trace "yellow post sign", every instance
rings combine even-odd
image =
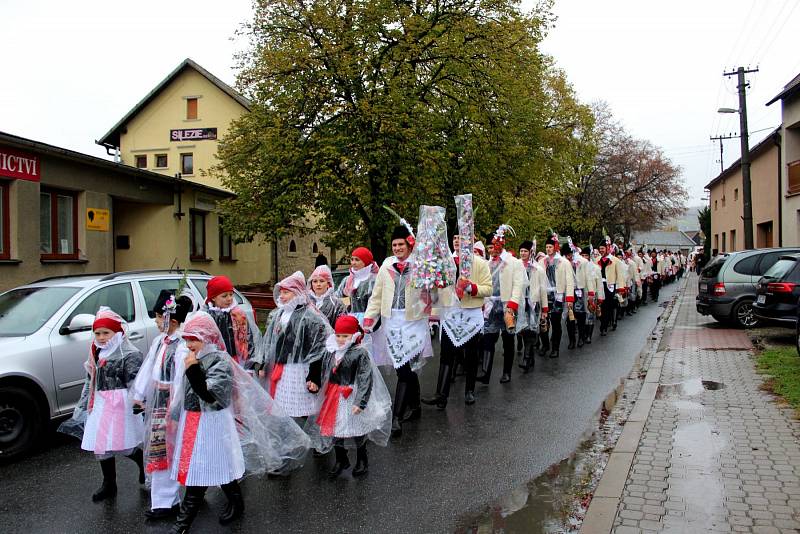
[[[106,232],[109,232],[109,210],[105,209],[87,208],[86,213],[86,226],[87,230]]]

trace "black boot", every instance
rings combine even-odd
[[[92,502],[99,502],[116,496],[117,492],[115,461],[115,457],[104,459],[99,461],[103,477],[103,481],[100,487],[92,496]]]
[[[357,448],[357,456],[356,465],[354,468],[352,473],[354,477],[361,476],[367,474],[368,470],[368,459],[367,455],[366,442]]]
[[[144,514],[148,520],[157,520],[175,517],[179,512],[180,508],[180,504],[176,504],[170,508],[163,508],[149,509],[144,512]]]
[[[237,480],[221,486],[222,490],[228,499],[228,503],[225,509],[219,518],[219,523],[222,525],[226,525],[241,517],[244,511],[244,502],[241,489]]]
[[[188,532],[201,507],[204,500],[204,495],[207,488],[204,486],[190,486],[186,488],[186,493],[180,507],[179,513],[171,530],[171,534],[183,534]]]
[[[486,350],[483,352],[482,367],[483,375],[476,378],[476,381],[480,382],[487,385],[490,383],[490,379],[492,370],[494,355],[494,351]]]
[[[450,366],[443,366],[447,369],[444,375],[445,380],[441,385],[439,391],[439,400],[436,404],[438,410],[445,410],[448,402],[449,392],[451,384],[451,380],[447,379],[450,377]]]
[[[128,455],[128,458],[132,459],[137,465],[139,469],[139,475],[138,479],[140,484],[145,484],[145,474],[143,462],[143,452],[141,448],[136,448],[132,454]]]
[[[525,374],[529,373],[533,369],[535,364],[534,353],[534,347],[532,342],[526,345],[524,353],[523,363],[521,366]]]
[[[398,382],[396,386],[396,390],[393,408],[393,415],[391,433],[391,437],[399,437],[402,433],[401,415],[405,409],[407,385],[407,382]]]
[[[586,344],[590,344],[592,343],[592,339],[594,328],[594,324],[592,324],[587,326],[586,332],[585,341]]]
[[[350,464],[346,448],[338,445],[334,447],[336,460],[334,465],[329,472],[330,478],[335,478],[339,476],[344,471],[350,467]]]
[[[559,356],[559,350],[552,350],[550,354],[550,358],[558,358]]]
[[[476,401],[476,399],[473,391],[467,391],[465,394],[465,404],[468,405],[473,405]]]
[[[422,403],[428,405],[439,405],[443,399],[443,395],[442,393],[445,382],[449,382],[449,380],[453,378],[450,375],[451,365],[440,364],[439,369],[439,373],[437,381],[436,393],[433,396],[420,399]],[[443,402],[446,406],[446,397]]]
[[[411,381],[409,381],[406,396],[407,411],[401,413],[403,414],[401,418],[402,422],[406,422],[420,419],[422,411],[421,409],[420,398],[421,389],[418,375],[413,372]]]
[[[576,322],[569,320],[567,322],[568,346],[568,350],[574,349],[576,345]]]

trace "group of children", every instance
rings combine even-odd
[[[100,464],[104,480],[91,499],[97,503],[117,495],[115,456],[130,457],[139,466],[139,484],[150,483],[151,508],[144,513],[148,519],[176,518],[171,532],[187,532],[203,503],[207,487],[219,485],[229,501],[218,520],[223,526],[239,518],[245,509],[239,481],[245,474],[285,474],[299,467],[311,447],[318,456],[335,449],[335,464],[329,473],[336,477],[350,466],[346,447],[355,447],[357,459],[352,474],[360,477],[368,472],[366,441],[387,444],[391,422],[391,401],[385,383],[363,345],[364,333],[356,317],[346,314],[342,301],[335,296],[330,268],[318,267],[307,282],[299,271],[275,285],[276,308],[269,317],[263,338],[251,315],[235,304],[233,283],[222,275],[208,280],[206,304],[197,311],[192,297],[163,289],[152,310],[161,334],[154,340],[146,357],[126,338],[126,322],[114,311],[101,306],[93,322],[94,337],[86,363],[87,379],[72,418],[61,424],[60,431],[81,438],[81,448],[94,453]],[[356,292],[361,283],[351,283],[350,290]]]

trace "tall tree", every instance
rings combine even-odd
[[[217,171],[237,196],[223,205],[229,232],[243,240],[258,234],[279,235],[294,221],[312,215],[334,245],[347,245],[368,239],[378,258],[384,253],[392,220],[381,207],[387,204],[413,222],[419,204],[438,204],[452,207],[452,195],[472,191],[482,211],[478,222],[484,230],[512,215],[524,221],[530,212],[513,204],[517,198],[546,200],[572,164],[574,131],[591,123],[591,113],[577,103],[564,77],[537,48],[551,20],[549,0],[524,13],[516,0],[328,0],[255,0],[255,19],[245,28],[251,47],[239,57],[238,88],[252,100],[251,112],[234,122],[220,145]]]

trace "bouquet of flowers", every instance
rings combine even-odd
[[[415,245],[410,260],[411,288],[428,291],[432,291],[454,285],[456,276],[456,267],[448,245],[447,232],[445,218],[445,211],[444,207],[421,205]]]
[[[462,278],[470,279],[473,255],[474,233],[474,213],[471,194],[455,195],[455,201],[457,212],[458,229],[460,238],[460,246],[458,251],[454,251],[458,254],[459,260],[460,274]]]

